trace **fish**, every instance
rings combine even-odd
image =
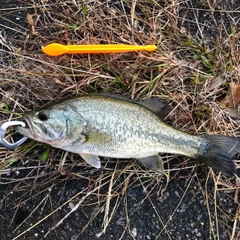
[[[136,101],[120,95],[100,94],[85,94],[50,105],[32,112],[26,112],[23,116],[26,127],[17,126],[16,130],[21,134],[31,139],[51,145],[53,147],[78,154],[89,164],[96,168],[100,168],[101,164],[100,157],[116,158],[121,159],[135,159],[148,168],[160,173],[164,173],[164,164],[160,155],[161,153],[165,153],[183,155],[194,159],[211,167],[215,170],[230,176],[236,174],[236,167],[232,159],[236,154],[240,152],[240,140],[236,137],[206,134],[200,135],[193,135],[176,129],[167,124],[163,119],[167,111],[167,104],[161,99],[155,98],[144,101]]]

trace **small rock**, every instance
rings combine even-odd
[[[132,230],[133,237],[137,237],[137,228],[134,227]]]

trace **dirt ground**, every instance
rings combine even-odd
[[[125,240],[136,239],[150,240],[213,239],[240,239],[240,225],[239,221],[240,211],[236,178],[216,175],[206,166],[187,161],[184,157],[164,155],[170,179],[148,171],[133,160],[102,159],[102,168],[98,170],[79,162],[79,156],[58,150],[53,150],[48,146],[28,140],[25,147],[11,151],[1,148],[0,171],[0,240],[19,239],[92,239],[121,239]],[[5,102],[11,97],[18,101],[16,112],[20,113],[66,96],[77,93],[93,91],[95,84],[97,89],[105,89],[109,82],[114,81],[114,85],[110,85],[109,89],[122,93],[128,83],[115,80],[118,76],[131,73],[132,60],[136,55],[129,55],[122,61],[116,57],[101,57],[90,65],[92,59],[87,57],[76,62],[69,57],[66,61],[69,67],[67,70],[63,68],[56,74],[51,75],[51,68],[45,70],[41,61],[59,66],[62,60],[61,56],[52,62],[42,53],[39,46],[44,40],[38,35],[34,37],[34,30],[44,35],[45,45],[51,41],[51,34],[66,43],[71,36],[52,28],[50,21],[47,29],[43,27],[51,11],[60,11],[55,1],[19,1],[3,0],[0,4],[0,44],[2,51],[0,55],[0,67],[7,70],[0,72],[1,104],[1,123],[9,119]],[[227,39],[233,28],[239,33],[240,3],[236,0],[226,2],[222,1],[175,1],[178,11],[172,14],[179,19],[172,24],[198,42],[205,40],[205,48],[212,48],[212,41],[219,37],[218,27],[224,30],[221,37]],[[181,52],[178,45],[168,45],[169,52],[174,59],[181,58],[188,59],[193,53],[184,47],[193,43],[182,40]],[[75,37],[93,41],[99,38],[98,32],[91,38],[75,28],[74,22],[71,24]],[[105,60],[119,63],[119,72],[112,72],[107,64],[100,68],[100,62]],[[107,6],[116,7],[125,6],[126,15],[131,12],[124,1],[106,1]],[[26,18],[27,12],[39,20],[39,25],[33,26]],[[227,88],[223,85],[223,91],[215,94],[211,99],[218,101],[224,97],[219,93],[227,93]],[[36,80],[40,74],[44,78],[53,78],[55,82],[41,83]],[[151,0],[145,7],[153,6],[152,11],[161,11]],[[66,1],[61,7],[71,6],[75,1]],[[103,78],[106,82],[98,83],[94,74]],[[81,86],[77,80],[83,76],[86,84]],[[20,81],[14,85],[4,85],[13,80]],[[18,64],[22,61],[21,55],[25,60],[23,67],[19,68]],[[145,70],[141,73],[144,78],[151,75]],[[86,6],[94,6],[94,1],[86,1]],[[61,23],[63,16],[59,14],[56,19]],[[33,59],[39,60],[39,64],[32,65]],[[14,110],[16,105],[9,103],[10,108]],[[73,73],[75,67],[83,71]],[[138,1],[133,1],[136,5],[136,13],[138,10]],[[68,83],[74,83],[74,91]],[[94,73],[86,77],[87,71]],[[183,121],[182,126],[190,126]],[[67,12],[63,12],[68,20]],[[168,123],[173,124],[170,117]],[[42,93],[43,88],[45,92],[44,97]],[[87,11],[85,7],[81,11]],[[198,71],[204,71],[204,67]],[[48,158],[44,159],[45,153]],[[60,158],[63,163],[59,164]],[[153,56],[147,55],[149,59]],[[33,15],[37,12],[38,16]]]

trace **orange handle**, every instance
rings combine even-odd
[[[99,53],[114,53],[127,52],[144,50],[147,51],[152,51],[156,50],[156,46],[154,45],[138,46],[132,45],[116,44],[112,44],[104,45],[106,44],[92,45],[64,45],[56,43],[52,43],[42,48],[43,52],[48,55],[53,56],[58,56],[65,53],[70,54],[78,54]]]

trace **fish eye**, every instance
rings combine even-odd
[[[39,119],[39,120],[43,121],[47,121],[48,119],[48,115],[47,117],[46,113],[42,112],[39,112],[37,115]]]

